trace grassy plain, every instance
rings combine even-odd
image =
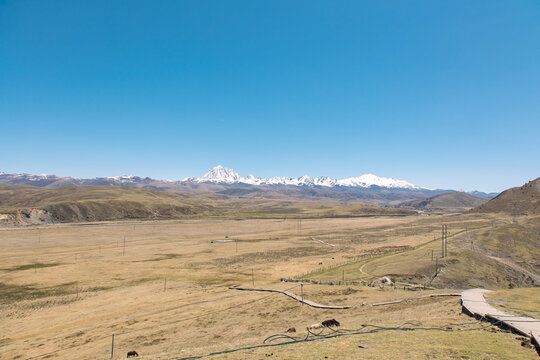
[[[517,315],[521,315],[533,317],[540,320],[540,309],[539,304],[540,300],[540,288],[529,288],[525,289],[512,289],[502,290],[486,293],[485,296],[488,300],[490,304],[504,311],[513,313]]]
[[[300,293],[299,283],[280,283],[279,278],[327,271],[326,277],[339,279],[344,272],[336,267],[364,256],[381,256],[377,261],[394,259],[397,267],[407,274],[412,271],[399,261],[400,256],[412,256],[413,263],[430,258],[430,249],[439,245],[433,238],[439,235],[441,223],[447,223],[450,233],[490,226],[492,219],[482,215],[448,217],[376,217],[296,220],[291,219],[202,220],[128,222],[52,225],[38,227],[2,228],[0,234],[0,358],[13,359],[109,359],[112,335],[115,335],[115,359],[125,358],[127,351],[136,350],[143,359],[168,359],[206,354],[214,351],[261,344],[266,337],[296,326],[298,337],[306,335],[305,327],[328,318],[337,318],[345,329],[359,329],[364,324],[392,327],[411,321],[414,327],[432,327],[436,329],[408,331],[388,330],[268,348],[258,348],[220,355],[215,358],[372,358],[379,359],[397,357],[423,358],[532,359],[538,355],[532,350],[522,348],[512,334],[498,331],[462,314],[458,298],[418,299],[399,304],[377,307],[362,304],[414,297],[431,291],[410,291],[360,286],[338,286],[304,285],[304,297],[322,304],[358,305],[351,310],[324,310],[308,307],[282,295],[229,290],[230,285],[240,285],[286,289]],[[347,265],[347,276],[369,279],[386,272],[368,262],[361,273],[359,264]],[[323,240],[336,246],[325,245],[313,238]],[[220,239],[236,240],[229,242],[215,242]]]

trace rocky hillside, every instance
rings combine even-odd
[[[471,212],[480,213],[503,213],[512,216],[514,204],[516,205],[516,211],[518,215],[540,215],[540,178],[536,178],[522,186],[509,189],[503,192],[491,200],[471,210]]]
[[[465,212],[470,209],[480,205],[488,201],[488,199],[478,197],[462,192],[449,192],[424,199],[401,202],[399,206],[405,208],[409,208],[424,211],[437,211],[460,212]]]
[[[200,214],[209,208],[201,205],[184,195],[171,192],[155,191],[129,187],[108,187],[90,186],[86,187],[72,186],[53,189],[42,188],[24,185],[9,185],[1,184],[0,189],[0,223],[21,224],[55,223],[70,222],[99,221],[123,219],[155,219],[188,217]]]

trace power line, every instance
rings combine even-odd
[[[421,327],[416,324],[407,322],[395,327],[386,327],[367,324],[358,329],[351,330],[345,329],[334,330],[328,327],[324,328],[320,333],[316,334],[309,330],[305,338],[298,339],[288,335],[282,334],[275,334],[265,339],[262,344],[237,348],[215,352],[207,354],[180,358],[176,358],[173,360],[190,360],[235,352],[245,350],[250,350],[259,348],[274,347],[298,343],[310,342],[320,340],[344,336],[376,333],[382,331],[413,331],[417,330],[450,332],[459,331],[467,331],[482,330],[495,324],[493,323],[480,327],[468,329],[449,329],[446,327]],[[271,341],[282,338],[289,340],[284,342],[276,344],[266,344],[267,341]],[[326,329],[330,330],[332,333],[324,335],[321,333]],[[472,323],[465,323],[461,324],[451,324],[455,326],[464,325],[469,325]],[[405,325],[411,325],[415,327],[405,327]],[[367,328],[373,328],[369,330],[364,330]]]
[[[277,294],[278,293],[273,293],[264,297],[248,301],[248,302],[230,306],[226,308],[208,312],[198,315],[191,317],[183,318],[169,322],[161,323],[160,326],[170,325],[182,322],[197,319],[209,315],[230,310],[234,308],[251,304],[268,298]],[[36,359],[55,354],[59,352],[69,350],[83,346],[89,343],[94,343],[109,338],[109,335],[100,337],[82,344],[77,344],[64,348],[53,351],[48,353],[42,354],[27,358],[27,360]],[[136,332],[145,330],[156,327],[156,325],[151,325],[149,326],[120,333],[115,333],[115,336],[130,334]],[[207,302],[211,301],[203,301],[189,304],[185,304],[178,307],[183,307]],[[285,290],[287,291],[299,286],[297,285]],[[214,301],[222,300],[222,298],[213,300]]]

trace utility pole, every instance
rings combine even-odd
[[[442,225],[441,242],[441,256],[443,259],[444,255],[444,225]]]
[[[447,240],[448,234],[447,229],[447,225],[445,225],[445,257],[448,256],[447,249]]]
[[[114,334],[112,334],[111,352],[111,359],[113,359],[114,349]]]
[[[441,244],[442,247],[441,252],[441,258],[443,258],[447,256],[447,225],[442,225],[442,229]]]

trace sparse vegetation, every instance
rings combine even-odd
[[[20,271],[32,269],[36,270],[39,269],[61,265],[61,263],[36,263],[32,264],[27,264],[15,266],[7,268],[1,269],[0,270],[9,272],[16,271]]]
[[[536,287],[537,288],[527,288],[503,290],[499,290],[485,294],[485,296],[488,300],[490,304],[504,311],[516,314],[517,315],[529,316],[540,320],[540,310],[539,306],[540,292],[540,288]]]
[[[473,252],[453,246],[469,234],[482,234],[491,228],[493,218],[480,214],[447,217],[382,217],[315,219],[262,219],[232,220],[214,219],[149,222],[116,222],[88,225],[51,225],[38,229],[26,227],[1,231],[2,246],[0,280],[1,358],[27,357],[57,351],[50,358],[90,358],[110,356],[110,335],[115,332],[115,352],[120,356],[135,348],[143,358],[166,359],[261,343],[264,338],[293,326],[298,329],[298,336],[305,336],[305,327],[327,318],[337,318],[347,330],[359,328],[366,323],[384,326],[394,326],[410,321],[426,326],[461,329],[486,326],[461,314],[458,299],[426,299],[379,307],[359,307],[348,311],[312,309],[284,296],[229,291],[228,286],[236,285],[290,289],[299,295],[299,283],[280,283],[278,279],[306,273],[309,279],[341,280],[344,270],[346,280],[357,278],[367,282],[381,275],[389,275],[395,280],[423,284],[432,271],[431,250],[440,252],[440,241],[432,239],[439,234],[441,221],[449,225],[451,245],[448,258],[439,263],[443,270],[432,284],[439,287],[465,286],[473,268],[475,285],[508,288],[506,269],[492,262],[483,263]],[[473,350],[458,331],[392,332],[392,343],[410,358],[463,356],[473,358],[535,358],[534,351],[522,348],[511,334],[475,330],[468,333],[478,345]],[[224,355],[220,358],[259,357],[273,352],[273,357],[308,358],[319,352],[332,359],[345,349],[346,356],[391,357],[395,349],[378,345],[389,333],[379,332],[284,346],[274,350],[256,349]],[[306,298],[324,304],[351,305],[409,298],[412,292],[399,289],[358,286],[333,286],[305,284],[302,291]],[[506,226],[503,218],[496,218],[496,228]],[[219,243],[211,241],[227,237],[236,241]],[[336,246],[329,246],[311,239],[320,238]],[[367,349],[358,349],[357,341],[369,345]],[[535,228],[535,222],[523,224],[526,228]],[[421,290],[413,295],[429,293],[431,290]],[[513,286],[521,284],[512,278]]]
[[[403,216],[415,214],[414,210],[368,206],[361,202],[351,202],[345,205],[337,201],[318,198],[294,202],[278,199],[256,199],[229,198],[215,193],[197,193],[183,194],[166,191],[158,191],[129,187],[77,186],[50,189],[23,185],[14,185],[0,184],[0,213],[2,223],[23,225],[34,224],[105,221],[138,219],[151,220],[212,218],[235,219],[296,218],[328,218],[375,216],[385,215],[392,216]]]

